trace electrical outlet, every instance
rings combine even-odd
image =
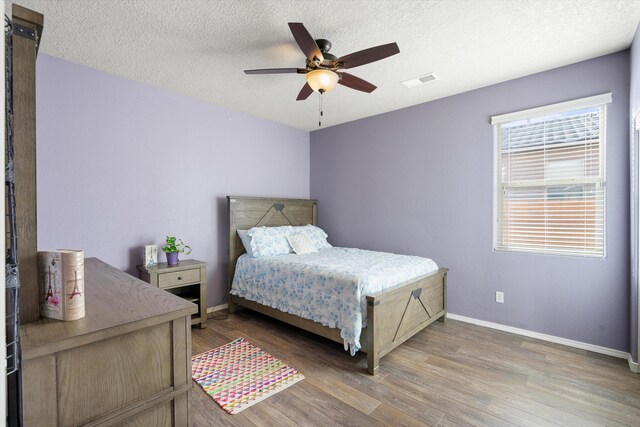
[[[504,303],[504,292],[498,291],[496,291],[496,302],[499,303]]]

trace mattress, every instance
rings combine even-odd
[[[435,271],[439,268],[433,260],[421,257],[346,248],[333,247],[322,249],[315,253],[301,255],[293,254],[256,258],[244,254],[237,259],[231,294],[307,319],[318,322],[325,326],[340,329],[341,336],[353,356],[359,349],[361,329],[366,327],[366,296],[392,287],[401,283]]]

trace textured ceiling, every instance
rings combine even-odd
[[[282,67],[303,67],[305,60],[287,26],[287,22],[302,22],[314,38],[327,38],[334,44],[331,53],[339,56],[373,46],[396,41],[401,54],[348,71],[377,85],[378,89],[369,95],[340,86],[324,96],[324,127],[386,112],[629,48],[640,17],[640,0],[371,0],[365,1],[315,0],[209,0],[21,0],[15,2],[45,14],[45,24],[41,52],[113,74],[149,84],[305,130],[318,129],[318,94],[313,94],[307,101],[294,101],[305,80],[303,74],[245,75],[243,69]],[[408,90],[400,82],[430,72],[435,72],[440,79]]]

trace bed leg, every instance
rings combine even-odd
[[[367,353],[367,372],[372,375],[374,375],[378,374],[379,370],[379,357],[374,354],[374,352],[371,352]]]
[[[232,302],[231,298],[229,298],[227,303],[228,309],[228,313],[231,314],[236,312],[236,304],[233,302]]]
[[[447,274],[446,272],[443,277],[443,304],[444,312],[443,314],[438,320],[446,324],[447,318]]]

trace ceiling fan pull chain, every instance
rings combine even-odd
[[[321,122],[323,114],[322,97],[322,92],[320,92],[319,95],[319,127],[321,127]]]

